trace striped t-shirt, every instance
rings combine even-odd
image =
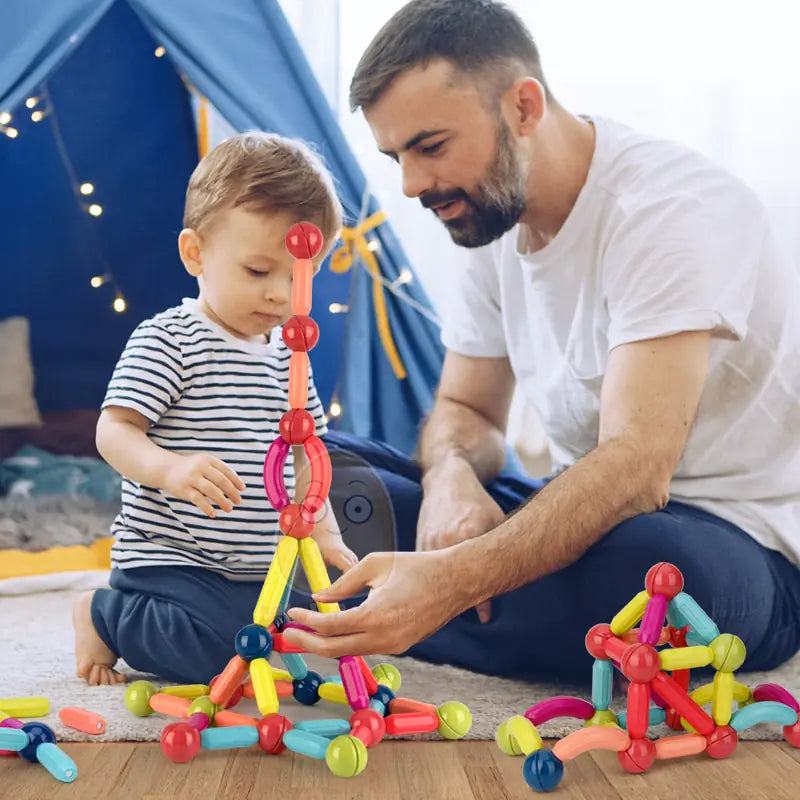
[[[140,324],[131,336],[113,374],[103,405],[132,408],[153,423],[147,434],[154,443],[180,455],[209,454],[227,463],[246,484],[241,503],[228,513],[218,510],[216,519],[211,519],[194,505],[156,489],[123,478],[121,511],[113,524],[112,567],[124,568],[161,565],[194,565],[223,573],[230,578],[257,580],[265,576],[279,539],[278,515],[267,500],[263,485],[263,460],[270,445],[279,434],[279,420],[289,408],[288,400],[290,351],[283,342],[280,328],[272,329],[269,344],[240,340],[206,317],[193,299],[185,299],[182,305],[167,310]],[[308,410],[315,419],[317,436],[327,432],[322,407],[309,373]],[[293,497],[294,479],[291,449],[284,474],[287,490]]]

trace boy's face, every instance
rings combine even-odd
[[[200,290],[199,301],[203,309],[212,319],[238,338],[259,341],[273,328],[284,323],[291,315],[291,295],[294,258],[285,248],[285,234],[296,220],[288,214],[264,214],[237,208],[226,210],[215,220],[206,235],[202,237],[192,230],[182,231],[180,246],[181,256],[188,271],[198,278]],[[314,259],[316,269],[322,259],[321,255]]]

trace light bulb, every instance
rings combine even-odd
[[[155,57],[160,58],[165,55],[166,50],[164,46],[159,46],[154,50]]]
[[[83,195],[88,195],[92,194],[94,190],[94,185],[88,182],[86,182],[81,184],[80,189],[80,193]]]
[[[343,313],[347,312],[349,309],[348,305],[333,302],[329,305],[329,309],[330,313],[334,314]]]
[[[125,299],[119,294],[115,299],[113,303],[113,309],[118,313],[123,313],[126,309],[127,305]]]
[[[342,408],[338,401],[332,401],[330,407],[329,412],[330,416],[335,418],[341,416]]]
[[[8,138],[16,138],[18,135],[18,130],[12,127],[9,127],[5,129],[5,133]]]
[[[404,284],[409,283],[413,281],[413,273],[407,268],[403,268],[400,273],[397,279],[397,284]]]
[[[376,239],[372,239],[368,244],[368,249],[373,252],[377,252],[380,251],[380,242]]]
[[[31,113],[31,120],[35,122],[41,121],[44,115],[42,111],[41,110],[37,110]]]
[[[12,115],[6,111],[2,111],[0,114],[0,125],[7,125],[12,119]]]
[[[93,276],[90,281],[90,285],[94,288],[98,288],[104,284],[105,280],[105,276]]]
[[[88,211],[92,216],[99,217],[103,212],[103,208],[98,204],[93,204],[88,207]]]
[[[26,99],[25,104],[28,109],[32,109],[36,106],[38,102],[38,98],[32,96]]]

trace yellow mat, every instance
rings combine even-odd
[[[55,547],[39,552],[30,552],[12,549],[0,551],[0,579],[67,572],[110,569],[110,553],[113,537],[96,540],[91,546],[77,546]]]

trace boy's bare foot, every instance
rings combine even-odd
[[[118,658],[105,644],[95,630],[91,618],[90,606],[94,592],[88,591],[80,594],[76,599],[73,606],[73,622],[75,634],[75,648],[77,676],[85,679],[89,685],[112,685],[126,681],[126,676],[112,669]]]

